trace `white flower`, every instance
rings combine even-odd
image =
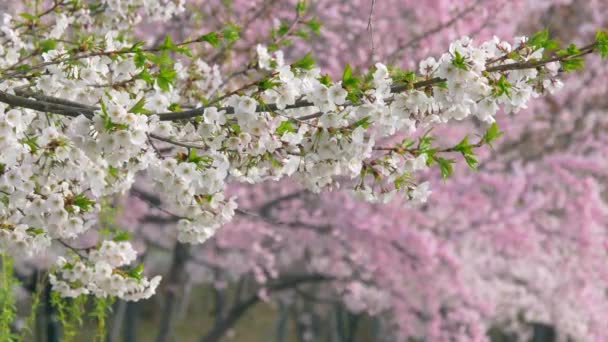
[[[419,70],[420,74],[428,76],[429,75],[433,74],[433,72],[437,69],[438,65],[438,64],[434,57],[428,57],[420,62],[419,66]]]
[[[543,82],[543,87],[551,94],[559,90],[563,87],[563,83],[560,80],[556,79],[545,79]]]
[[[410,191],[410,196],[411,200],[414,204],[421,203],[426,203],[427,200],[429,195],[431,194],[429,182],[424,182],[419,184],[414,188],[414,189]]]
[[[256,110],[257,105],[256,101],[252,98],[250,97],[242,96],[238,101],[237,107],[235,109],[237,113],[242,114],[254,114]]]
[[[329,88],[329,92],[328,96],[330,102],[335,104],[338,105],[343,105],[345,102],[348,93],[342,86],[340,81]]]

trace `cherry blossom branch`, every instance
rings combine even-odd
[[[51,112],[57,114],[75,117],[82,115],[89,117],[94,115],[94,107],[67,101],[67,100],[53,98],[52,102],[48,102],[50,97],[42,95],[37,95],[37,97],[46,99],[36,101],[20,96],[12,95],[0,90],[0,101],[13,106],[31,109],[44,112]],[[553,62],[559,62],[586,55],[596,50],[598,44],[594,43],[581,48],[580,52],[575,54],[556,55],[548,58],[535,61],[517,62],[503,65],[491,66],[486,69],[487,72],[502,72],[514,70],[532,69],[540,67]],[[174,112],[157,113],[161,121],[170,121],[190,119],[203,114],[208,107],[204,106],[189,110]],[[416,82],[392,86],[390,91],[397,93],[410,89],[418,89],[425,88],[446,81],[445,79],[438,77]],[[314,104],[306,100],[300,100],[291,105],[287,105],[284,109],[294,109],[314,106]],[[273,112],[279,110],[276,104],[257,105],[256,112]],[[322,113],[316,113],[309,116],[300,117],[299,120],[306,120],[316,118],[323,115]],[[220,107],[219,110],[223,111],[227,114],[234,114],[234,108],[230,107]],[[353,105],[350,103],[345,103],[346,106]],[[71,106],[66,104],[71,102]]]
[[[127,54],[133,54],[137,52],[157,52],[166,50],[166,47],[160,46],[154,46],[156,47],[145,48],[141,48],[137,51],[127,48],[117,50],[105,51],[91,52],[64,58],[40,63],[33,66],[29,66],[24,70],[17,70],[11,73],[5,73],[13,70],[20,65],[17,64],[0,71],[1,74],[5,74],[0,79],[0,84],[8,79],[22,75],[25,73],[43,68],[48,66],[77,61],[83,59],[101,56],[115,56]],[[201,37],[175,44],[176,47],[186,46],[192,44],[205,42],[205,41],[202,35]]]

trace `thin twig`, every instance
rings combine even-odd
[[[375,58],[375,49],[374,34],[373,19],[376,1],[377,0],[372,0],[371,2],[371,6],[368,20],[368,24],[367,29],[370,35],[371,53],[371,59],[372,63],[374,62]]]

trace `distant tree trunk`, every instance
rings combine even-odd
[[[186,278],[185,267],[187,261],[189,257],[189,246],[178,242],[173,251],[173,257],[168,276],[167,283],[165,290],[163,307],[160,320],[160,327],[156,342],[165,342],[171,340],[173,321],[177,299],[180,291],[185,283]]]
[[[52,288],[49,282],[46,287],[44,296],[45,304],[45,313],[47,326],[46,331],[47,338],[47,342],[60,342],[60,329],[56,314],[51,301],[51,292]]]
[[[276,342],[286,342],[287,325],[289,317],[289,313],[288,309],[284,303],[279,303],[279,312],[277,320],[276,331]]]
[[[115,305],[114,309],[113,309],[115,313],[112,322],[110,329],[111,329],[109,334],[107,334],[106,341],[109,342],[118,342],[119,340],[120,333],[122,329],[125,318],[127,302],[122,300],[118,300]]]
[[[124,331],[124,342],[137,342],[137,326],[139,310],[139,303],[133,302],[128,302],[126,306],[125,320],[124,325],[125,326]]]
[[[253,294],[246,299],[235,303],[225,315],[222,321],[217,324],[215,324],[211,331],[202,337],[200,341],[203,342],[217,342],[224,336],[227,331],[233,327],[240,318],[251,308],[261,300],[258,296],[257,291],[253,291]],[[309,274],[307,275],[287,276],[279,282],[266,285],[266,289],[270,292],[274,292],[291,289],[303,284],[321,282],[329,279],[325,276],[313,274]]]

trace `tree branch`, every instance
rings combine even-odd
[[[211,331],[201,338],[201,342],[218,342],[230,328],[252,307],[259,302],[260,299],[257,292],[244,300],[234,305],[225,316],[223,321],[216,325]],[[265,288],[271,292],[277,292],[290,289],[302,285],[310,283],[316,283],[331,280],[331,278],[323,275],[313,274],[311,275],[305,275],[287,276],[279,282],[266,285]]]
[[[54,98],[43,95],[36,95],[43,100],[34,100],[18,95],[12,95],[0,90],[0,101],[13,106],[31,109],[44,112],[49,112],[74,117],[84,115],[90,118],[98,108],[61,99]],[[549,63],[562,61],[583,56],[593,52],[596,48],[598,44],[594,43],[581,48],[579,53],[571,55],[555,55],[549,58],[534,61],[518,62],[495,66],[487,66],[486,72],[501,72],[513,70],[531,69],[543,66]],[[207,107],[202,106],[197,108],[185,111],[173,112],[156,113],[161,121],[171,121],[189,119],[202,115]],[[446,79],[436,77],[426,80],[420,81],[413,83],[399,84],[391,87],[391,93],[398,93],[410,89],[418,89],[427,87],[442,82],[446,81]],[[285,110],[309,107],[314,107],[313,103],[306,100],[298,100],[294,104],[286,106]],[[255,112],[274,112],[279,110],[276,104],[270,104],[266,105],[258,105]],[[227,114],[234,114],[234,107],[221,107],[217,109],[223,111]],[[322,113],[317,113],[299,118],[301,120],[316,118],[322,115]],[[352,106],[354,103],[347,102],[344,106]]]

